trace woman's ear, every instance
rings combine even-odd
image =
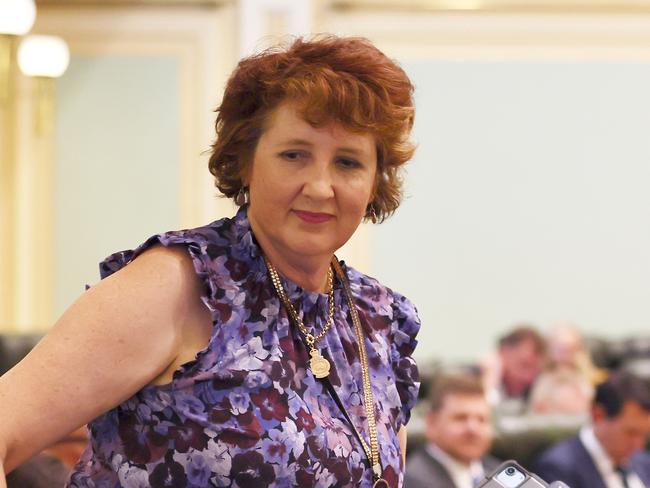
[[[248,188],[250,186],[250,182],[252,174],[253,159],[252,155],[247,157],[241,156],[239,157],[243,160],[241,162],[240,179],[243,186]]]

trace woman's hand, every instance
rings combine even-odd
[[[114,407],[157,378],[169,378],[184,345],[189,342],[196,347],[197,339],[212,327],[208,310],[200,300],[202,287],[185,249],[156,247],[144,253],[127,266],[86,291],[63,315],[38,345],[17,365],[0,379],[0,453],[4,453],[4,473],[8,472],[31,456],[102,413]],[[4,488],[4,476],[0,476],[0,488]]]

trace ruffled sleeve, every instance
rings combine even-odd
[[[210,267],[205,258],[205,249],[206,245],[205,238],[200,232],[184,231],[174,231],[152,236],[134,250],[123,251],[112,254],[99,264],[100,277],[104,279],[127,265],[145,251],[158,244],[168,247],[173,246],[180,246],[185,248],[191,259],[196,274],[204,285],[204,291],[200,297],[211,312],[215,311],[214,303],[215,291],[213,281],[209,279]]]
[[[392,304],[393,312],[391,358],[397,389],[401,403],[401,408],[396,420],[398,428],[408,423],[413,408],[417,400],[420,385],[418,368],[412,354],[417,344],[416,337],[421,325],[415,306],[406,298],[393,291],[394,299]]]

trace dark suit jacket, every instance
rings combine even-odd
[[[410,455],[406,463],[404,488],[456,488],[449,474],[445,468],[423,448]],[[488,474],[498,466],[501,462],[490,456],[486,456],[481,460],[486,474]]]
[[[533,465],[533,471],[549,483],[557,480],[565,482],[571,488],[606,488],[602,479],[591,457],[577,435],[555,445],[544,452]],[[646,486],[650,488],[650,454],[642,451],[633,456],[629,466],[641,479]]]

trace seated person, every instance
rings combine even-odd
[[[613,375],[597,387],[591,410],[591,424],[583,427],[578,436],[562,441],[544,452],[533,466],[533,471],[548,482],[559,480],[564,482],[572,488],[650,488],[650,454],[642,451],[645,445],[650,428],[650,389],[642,380],[626,372],[620,372]]]
[[[586,346],[584,338],[578,327],[574,324],[564,321],[555,323],[546,333],[546,339],[548,354],[548,362],[551,366],[575,368],[585,377],[587,381],[594,385],[599,383],[605,380],[607,375],[606,371],[596,367],[594,364],[590,353]]]
[[[471,488],[499,464],[497,460],[485,455],[491,446],[493,434],[491,424],[490,409],[480,379],[467,374],[454,374],[440,376],[432,383],[429,398],[430,409],[426,418],[426,431],[427,443],[425,447],[409,456],[405,472],[405,488]]]
[[[523,324],[513,329],[499,340],[497,353],[483,361],[481,367],[484,386],[490,402],[497,410],[498,414],[522,414],[526,409],[529,394],[533,384],[544,366],[546,359],[546,344],[544,339],[534,327]]]
[[[530,396],[528,413],[535,415],[556,416],[560,415],[577,416],[582,420],[588,415],[592,401],[594,388],[586,377],[576,367],[556,365],[543,371],[533,386]]]

